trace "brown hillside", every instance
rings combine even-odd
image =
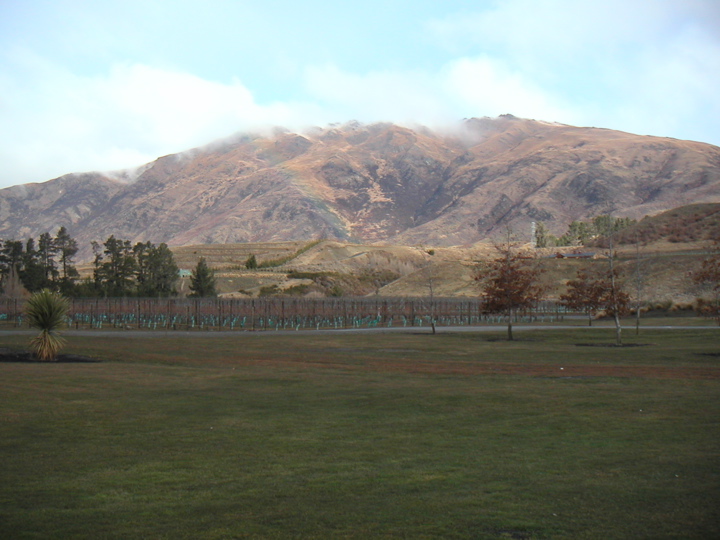
[[[479,292],[475,276],[478,270],[478,262],[494,257],[497,253],[492,244],[478,244],[463,248],[358,245],[324,241],[279,267],[247,271],[243,265],[249,254],[262,252],[282,256],[293,253],[300,245],[289,243],[215,246],[211,245],[191,246],[173,249],[182,268],[191,269],[201,255],[205,257],[216,271],[220,293],[226,296],[256,296],[263,293],[311,296],[325,296],[340,294],[348,296],[376,295],[392,297],[428,297],[431,285],[435,297],[477,296]],[[690,304],[700,292],[690,278],[690,272],[698,268],[705,255],[704,244],[671,244],[661,241],[641,246],[639,266],[634,245],[620,250],[618,262],[623,279],[631,296],[636,297],[636,270],[640,270],[642,300],[649,304]],[[528,254],[538,257],[540,266],[546,271],[545,280],[550,288],[549,297],[557,299],[564,290],[565,284],[580,268],[608,264],[601,250],[597,250],[598,259],[558,259],[553,256],[558,250],[572,251],[578,248],[564,248],[533,250],[527,245]],[[188,286],[186,278],[181,291],[188,292]]]
[[[617,241],[622,244],[632,244],[638,241],[644,244],[649,243],[656,243],[663,240],[675,244],[685,244],[689,242],[701,242],[720,238],[720,204],[697,204],[672,209],[655,216],[647,216],[637,223],[617,233]]]
[[[609,212],[638,219],[685,204],[720,202],[720,148],[706,144],[520,119],[507,115],[494,119],[470,119],[454,130],[441,133],[384,124],[365,126],[354,123],[300,134],[282,132],[271,138],[247,134],[186,153],[162,157],[120,182],[117,175],[68,175],[48,182],[0,190],[0,239],[25,238],[65,226],[89,258],[91,240],[104,240],[112,234],[133,241],[165,242],[172,246],[309,240],[321,237],[342,242],[448,246],[471,244],[496,237],[509,227],[528,236],[531,221],[543,221],[554,235],[562,234],[570,222]]]

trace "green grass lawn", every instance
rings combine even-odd
[[[513,344],[502,340],[503,328],[496,334],[237,334],[198,338],[70,337],[66,351],[100,358],[103,362],[66,364],[0,363],[0,538],[207,538],[632,538],[720,538],[720,330],[626,331],[625,342],[635,346],[614,348],[611,328],[522,332]],[[0,346],[24,348],[28,337],[0,334]]]

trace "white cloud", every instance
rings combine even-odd
[[[344,71],[333,65],[309,67],[305,73],[305,86],[312,99],[323,104],[323,108],[330,111],[340,120],[357,120],[366,122],[387,121],[434,124],[440,121],[446,121],[453,113],[453,109],[445,102],[441,89],[432,75],[424,72],[372,72],[365,74],[360,74]]]
[[[457,61],[471,80],[484,77],[483,72],[495,72],[499,97],[504,86],[516,99],[517,107],[507,107],[519,116],[528,116],[522,109],[526,102],[531,108],[560,116],[568,113],[574,122],[635,132],[697,139],[719,144],[717,125],[720,121],[720,106],[716,94],[720,84],[720,3],[714,0],[608,0],[604,2],[578,2],[574,0],[548,0],[540,4],[532,0],[506,0],[482,11],[452,15],[429,23],[429,29],[441,45],[475,59]],[[529,91],[529,95],[514,91],[516,87]]]
[[[487,57],[460,59],[452,62],[435,73],[415,72],[375,72],[363,75],[345,72],[334,66],[314,67],[306,71],[306,88],[313,98],[333,107],[341,117],[367,121],[392,121],[402,123],[418,123],[435,126],[473,116],[495,116],[506,113],[532,118],[570,122],[576,117],[521,73],[511,71],[499,62]]]
[[[70,172],[93,170],[108,170],[137,166],[166,154],[205,144],[238,131],[254,129],[269,125],[282,125],[295,129],[311,123],[317,114],[317,108],[307,104],[280,103],[263,106],[257,104],[252,95],[239,81],[225,84],[204,80],[193,75],[141,65],[116,65],[105,75],[94,77],[82,77],[54,67],[31,55],[21,54],[14,58],[31,82],[21,86],[8,76],[0,78],[2,115],[13,128],[0,131],[0,159],[3,163],[2,185],[41,181]]]
[[[569,123],[576,121],[576,115],[520,72],[510,70],[503,64],[489,57],[466,58],[455,61],[450,65],[442,82],[448,97],[456,102],[459,108],[467,112],[466,116],[496,116],[507,113],[522,117]]]
[[[554,64],[607,57],[615,57],[617,53],[632,54],[633,45],[639,48],[656,45],[659,39],[673,34],[684,25],[708,19],[708,8],[714,1],[687,0],[680,2],[669,0],[606,0],[602,2],[579,2],[575,0],[544,0],[541,4],[534,0],[505,0],[495,4],[494,8],[470,13],[453,14],[443,19],[432,21],[428,24],[429,30],[447,47],[465,51],[469,46],[490,54],[501,54],[524,66],[540,63],[544,68],[546,63]]]
[[[492,116],[506,112],[531,117],[567,121],[569,117],[546,95],[529,81],[487,58],[458,60],[434,73],[417,71],[358,74],[327,65],[307,68],[303,77],[309,100],[261,105],[240,81],[225,84],[204,80],[194,75],[137,64],[119,64],[101,76],[83,77],[55,67],[34,56],[22,55],[16,58],[33,83],[20,87],[5,79],[3,96],[8,106],[3,112],[15,129],[0,131],[0,158],[4,164],[3,185],[45,180],[71,172],[94,170],[105,171],[138,166],[166,154],[183,151],[241,131],[277,126],[295,129],[353,119],[366,122],[389,121],[437,126],[469,116]]]
[[[600,113],[590,117],[595,124],[631,132],[691,139],[720,144],[717,126],[720,121],[720,102],[717,98],[717,90],[720,86],[720,42],[716,36],[708,33],[707,29],[694,25],[687,25],[678,31],[639,48],[625,59],[619,59],[614,63],[608,62],[602,65],[605,77],[596,79],[598,94],[592,98]],[[608,96],[608,100],[602,100],[603,95]]]
[[[81,74],[23,50],[0,50],[0,161],[3,165],[0,186],[49,179],[69,172],[116,169],[141,165],[165,154],[179,152],[242,131],[280,125],[292,129],[356,119],[364,122],[389,121],[437,126],[466,117],[508,113],[524,117],[720,143],[720,102],[715,94],[720,86],[720,3],[704,0],[609,0],[603,2],[504,0],[481,12],[457,14],[432,23],[426,37],[455,52],[435,64],[417,63],[427,68],[365,71],[339,64],[304,65],[291,55],[281,62],[283,78],[278,77],[271,95],[286,96],[282,102],[264,103],[240,80],[211,81],[185,71],[138,63],[116,63],[100,74]]]

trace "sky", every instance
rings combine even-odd
[[[171,0],[0,0],[0,187],[48,180],[70,172],[107,171],[136,167],[168,154],[184,151],[240,132],[264,132],[277,125],[298,131],[331,123],[388,121],[439,128],[467,118],[508,114],[526,118],[700,141],[720,145],[720,0],[300,0]]]

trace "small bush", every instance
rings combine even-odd
[[[30,345],[37,358],[42,361],[53,361],[65,342],[57,332],[60,327],[65,324],[66,316],[69,309],[69,301],[58,293],[52,292],[47,289],[43,289],[31,296],[26,305],[26,313],[30,327],[40,329],[40,334],[31,340]]]
[[[258,264],[258,268],[267,268],[278,267],[283,265],[295,258],[299,256],[322,242],[322,240],[316,240],[310,242],[292,254],[287,256],[276,259],[271,259],[263,261]]]
[[[271,296],[279,294],[281,292],[279,288],[276,284],[273,284],[273,285],[261,287],[259,291],[259,296]]]
[[[288,288],[283,291],[284,294],[290,296],[303,296],[307,294],[310,290],[310,286],[306,284],[302,284],[300,285],[296,285]]]

